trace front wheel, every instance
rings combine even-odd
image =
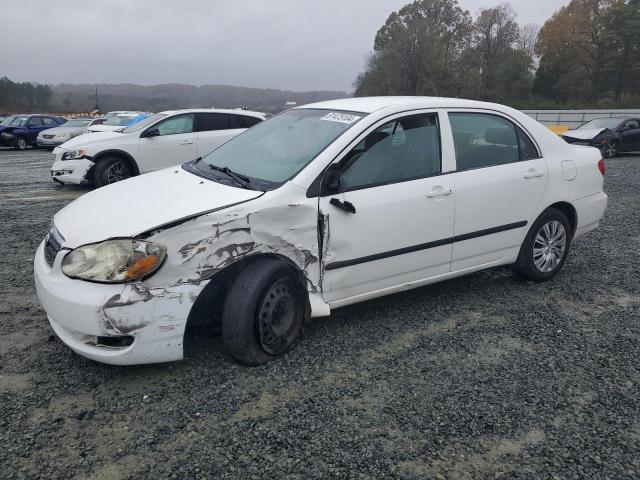
[[[618,142],[614,141],[611,141],[601,149],[602,155],[603,153],[604,158],[611,158],[615,157],[618,153]]]
[[[19,137],[15,140],[14,144],[14,148],[17,150],[21,151],[26,150],[26,149],[28,145],[26,139],[22,137]]]
[[[301,337],[305,314],[305,305],[303,289],[297,280],[294,270],[281,261],[273,259],[263,259],[249,265],[236,279],[226,297],[222,317],[222,334],[224,345],[234,359],[244,364],[253,366],[265,363],[287,353]]]
[[[565,262],[569,252],[572,235],[571,225],[566,215],[560,210],[553,208],[549,208],[540,215],[531,228],[522,245],[518,258],[513,270],[522,277],[534,282],[542,282],[550,280],[558,274]]]
[[[118,182],[126,179],[132,176],[129,166],[125,160],[119,157],[108,157],[100,160],[95,166],[93,170],[93,181],[95,186],[99,188],[100,187]]]

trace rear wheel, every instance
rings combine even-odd
[[[549,208],[535,221],[521,247],[518,259],[513,270],[522,277],[535,282],[542,282],[550,280],[558,274],[565,262],[569,252],[572,235],[571,225],[566,215],[560,210],[553,208]]]
[[[23,137],[19,137],[15,140],[14,144],[14,148],[21,151],[26,149],[28,145],[26,139]]]
[[[126,179],[132,176],[131,170],[127,162],[123,159],[119,157],[107,157],[100,160],[95,166],[93,170],[93,182],[96,187],[100,187],[118,182]]]
[[[305,305],[302,287],[296,279],[295,272],[283,262],[273,259],[258,260],[246,268],[236,279],[226,297],[222,317],[222,334],[224,345],[235,360],[248,365],[257,365],[265,363],[287,353],[298,341],[301,337],[305,314]]]

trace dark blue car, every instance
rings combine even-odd
[[[35,146],[38,133],[43,130],[59,126],[66,122],[66,119],[60,117],[49,115],[11,115],[0,122],[0,146],[4,146],[13,147],[17,150],[24,150],[30,145]]]

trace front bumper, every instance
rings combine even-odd
[[[37,294],[40,302],[56,335],[77,354],[96,361],[117,365],[146,364],[181,360],[183,356],[183,338],[189,313],[195,299],[205,285],[184,285],[160,289],[148,289],[142,284],[111,285],[88,282],[68,278],[61,272],[61,262],[68,250],[62,250],[56,255],[52,268],[47,263],[43,253],[44,241],[36,252],[34,262],[34,275]],[[114,346],[103,339],[124,339],[129,336],[126,346]]]
[[[53,152],[55,159],[51,169],[51,176],[53,180],[61,183],[78,184],[83,184],[88,182],[87,174],[94,164],[91,160],[84,158],[73,160],[62,160],[62,155],[67,151],[59,147],[56,147]]]
[[[38,137],[36,141],[37,145],[44,148],[49,147],[54,147],[54,148],[61,145],[70,139],[61,140],[49,139],[45,139],[41,137]]]

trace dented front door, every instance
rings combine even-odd
[[[455,196],[451,174],[441,174],[441,162],[438,121],[436,114],[416,114],[397,118],[380,125],[340,160],[339,193],[333,194],[322,193],[319,203],[326,231],[323,258],[323,297],[328,303],[336,302],[444,274],[449,272],[453,238]]]

